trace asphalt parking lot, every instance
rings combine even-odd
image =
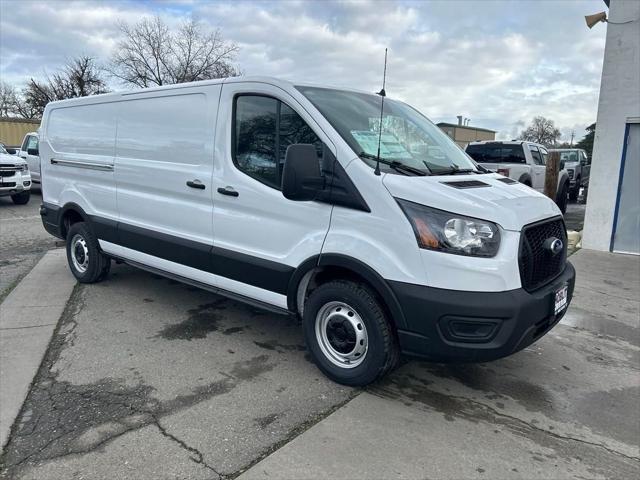
[[[30,201],[27,205],[14,205],[10,197],[0,197],[0,267],[1,271],[0,280],[0,302],[6,294],[36,263],[43,254],[49,249],[55,247],[56,239],[47,233],[42,226],[39,213],[39,207],[42,201],[39,189],[35,189],[32,193]]]
[[[312,364],[304,346],[300,327],[294,319],[266,313],[221,297],[123,265],[115,265],[107,281],[75,287],[1,460],[2,478],[22,479],[103,478],[265,478],[635,478],[640,471],[639,435],[640,351],[637,322],[638,306],[629,298],[640,286],[633,270],[615,284],[580,282],[569,315],[551,333],[532,346],[509,358],[480,365],[439,365],[408,361],[383,382],[366,389],[350,389],[328,381]],[[580,266],[616,278],[607,257],[598,257],[596,263]],[[608,314],[607,300],[622,312],[614,318]],[[44,250],[54,244],[41,239]]]

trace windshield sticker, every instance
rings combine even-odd
[[[381,158],[410,159],[414,157],[409,152],[392,133],[383,133],[380,138],[380,154]],[[351,134],[361,147],[365,153],[372,155],[377,155],[378,143],[378,133],[371,131],[361,131],[351,130]]]

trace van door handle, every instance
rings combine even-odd
[[[228,186],[226,187],[221,187],[217,189],[217,192],[221,194],[234,197],[238,197],[239,193],[233,189],[233,187]]]
[[[186,183],[189,187],[197,189],[204,189],[206,188],[204,184],[202,184],[199,180],[196,180],[192,181],[187,181]]]

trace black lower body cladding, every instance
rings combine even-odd
[[[532,292],[519,289],[502,292],[476,292],[448,290],[394,281],[386,281],[358,261],[333,255],[322,255],[318,260],[314,259],[311,266],[338,265],[362,275],[383,300],[397,328],[397,335],[401,350],[405,353],[443,362],[468,362],[487,361],[506,356],[528,346],[552,328],[564,314],[566,310],[554,315],[554,293],[565,284],[568,288],[568,304],[573,294],[575,271],[569,262],[561,274],[551,282]],[[300,278],[293,267],[185,240],[82,213],[82,219],[90,224],[98,238],[162,258],[295,298],[296,289],[291,289],[290,283]],[[45,203],[40,210],[44,227],[49,233],[60,238],[64,237],[62,218],[68,206],[62,208]],[[289,312],[295,313],[294,303],[290,303]]]
[[[489,361],[509,355],[527,347],[546,333],[563,317],[572,298],[575,280],[575,270],[568,261],[565,270],[555,280],[532,292],[519,289],[502,292],[477,292],[446,290],[398,282],[390,282],[391,287],[398,299],[407,321],[408,329],[398,331],[400,345],[404,353],[442,362],[476,362]],[[564,286],[568,287],[567,307],[556,315],[554,311],[555,292]]]

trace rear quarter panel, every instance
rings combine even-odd
[[[40,139],[40,149],[43,201],[57,205],[61,207],[70,202],[76,203],[89,214],[94,214],[111,219],[117,220],[116,196],[113,167],[114,161],[116,122],[114,102],[69,104],[65,102],[60,104],[53,103],[47,107],[43,120]],[[87,162],[104,166],[106,170],[82,168],[52,164],[51,160],[75,162]]]

